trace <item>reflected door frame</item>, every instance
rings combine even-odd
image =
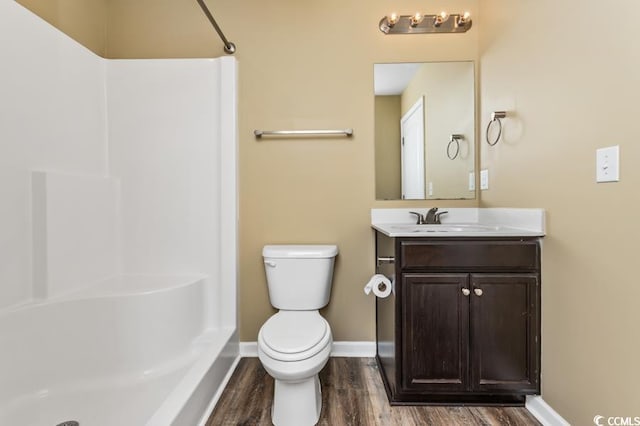
[[[425,199],[425,186],[424,119],[424,96],[421,96],[417,101],[402,117],[400,121],[401,135],[401,177],[402,199]]]

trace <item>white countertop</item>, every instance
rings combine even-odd
[[[408,212],[415,211],[424,214],[429,208],[408,209],[371,209],[371,227],[390,237],[438,237],[442,238],[465,237],[541,237],[545,236],[545,213],[543,209],[477,208],[439,208],[439,212],[447,211],[448,213],[441,216],[441,224],[435,225],[417,225],[415,216]]]

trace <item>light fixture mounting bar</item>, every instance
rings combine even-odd
[[[422,15],[419,23],[415,23],[415,15],[404,15],[398,16],[395,23],[390,22],[389,17],[385,16],[380,20],[379,25],[380,31],[386,34],[412,34],[435,33],[463,33],[468,31],[472,26],[472,20],[459,14],[451,14],[446,21],[437,24],[437,19],[439,15]]]

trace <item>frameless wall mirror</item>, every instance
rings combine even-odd
[[[475,199],[475,122],[474,65],[472,61],[452,62],[374,64],[376,193],[377,200],[418,199]]]

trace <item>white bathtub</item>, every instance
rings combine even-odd
[[[77,292],[41,303],[30,303],[0,312],[0,425],[54,426],[64,421],[75,420],[82,426],[143,425],[195,425],[203,423],[214,396],[237,357],[237,345],[233,329],[214,329],[206,327],[205,300],[207,276],[144,276],[132,275],[111,279]]]

